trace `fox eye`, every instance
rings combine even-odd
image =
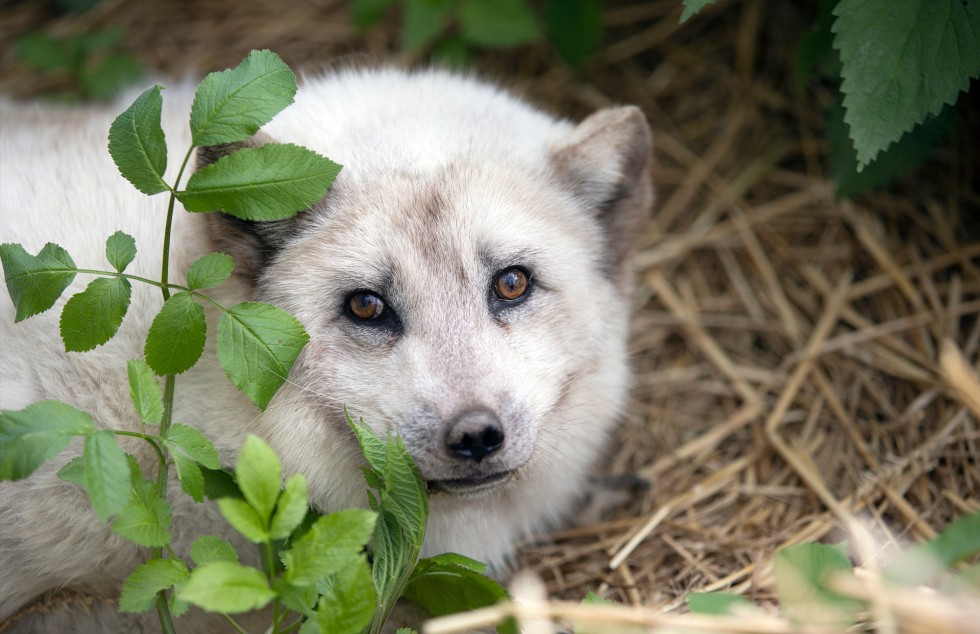
[[[348,308],[350,313],[355,319],[365,321],[372,321],[381,318],[385,313],[385,305],[383,300],[375,294],[364,291],[353,293],[348,302]]]
[[[529,282],[528,277],[522,269],[514,267],[505,270],[497,275],[494,285],[494,292],[501,300],[508,301],[514,301],[523,297],[527,292],[529,288]]]

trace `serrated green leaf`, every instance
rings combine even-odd
[[[114,336],[122,322],[130,305],[131,285],[127,279],[120,277],[98,278],[92,281],[83,292],[75,294],[68,300],[61,315],[60,328],[66,351],[83,352],[104,344]]]
[[[420,570],[420,566],[425,562],[429,565],[437,566],[448,565],[460,566],[468,569],[478,574],[484,574],[487,568],[487,564],[464,556],[456,553],[448,552],[436,556],[419,561],[416,568],[416,571]]]
[[[478,46],[497,47],[510,47],[523,45],[538,40],[541,34],[536,18],[525,0],[464,0],[459,6],[459,17],[461,25],[461,35],[463,39]]]
[[[853,575],[853,568],[842,547],[813,543],[806,543],[784,548],[777,552],[773,561],[773,569],[782,610],[793,621],[815,626],[846,627],[853,623],[861,604],[855,600],[840,596],[828,588],[828,582],[836,575]]]
[[[198,606],[206,610],[229,613],[245,612],[263,607],[276,597],[276,593],[269,588],[267,580],[259,570],[228,561],[216,561],[197,567],[192,571],[186,584],[177,593],[179,599]]]
[[[362,452],[372,469],[378,474],[384,473],[385,469],[386,444],[364,423],[362,418],[357,424],[352,420],[345,407],[344,411],[346,419],[349,425],[356,434]]]
[[[263,524],[262,519],[251,505],[245,501],[234,498],[222,498],[217,501],[221,513],[238,532],[254,543],[263,543],[269,539],[269,535]]]
[[[86,486],[84,467],[84,461],[82,456],[77,456],[62,467],[58,472],[58,477],[65,481],[73,483],[83,488]]]
[[[428,508],[426,487],[400,435],[386,444],[386,457],[384,477],[385,489],[380,492],[383,506],[394,515],[407,537],[418,546],[421,546],[425,531]]]
[[[380,506],[372,543],[374,558],[372,568],[372,574],[379,602],[384,605],[398,599],[394,595],[401,586],[401,582],[409,575],[419,552],[403,534],[394,516]]]
[[[164,304],[161,310],[152,322],[147,338],[144,350],[146,361],[157,375],[179,374],[193,367],[202,354],[206,339],[206,322],[204,309],[189,292],[184,291],[171,296]]]
[[[278,389],[285,381],[297,357],[310,338],[299,321],[284,311],[269,304],[253,302],[244,302],[234,306],[221,317],[218,328],[217,349],[219,360],[228,378],[263,411]]]
[[[378,22],[383,18],[385,12],[395,0],[354,0],[351,4],[351,14],[354,25],[358,30],[363,32]]]
[[[243,219],[261,221],[288,218],[322,200],[342,167],[311,150],[292,144],[269,143],[257,148],[245,148],[227,155],[193,174],[187,184],[186,190],[178,193],[177,197],[188,211],[203,212],[219,210]]]
[[[28,476],[44,463],[62,451],[74,436],[89,434],[97,429],[90,415],[71,406],[57,401],[40,401],[18,411],[4,410],[0,413],[0,480],[18,480]]]
[[[310,618],[315,619],[316,615],[315,607],[318,599],[318,595],[313,585],[308,585],[300,587],[290,584],[282,577],[278,577],[275,581],[273,585],[274,590],[278,593],[280,601],[287,607]]]
[[[308,508],[307,499],[307,480],[302,474],[295,474],[287,482],[277,504],[276,511],[271,520],[269,534],[274,539],[285,539],[301,523],[305,516]]]
[[[227,497],[244,500],[244,497],[239,488],[232,475],[226,471],[218,469],[214,470],[204,467],[200,467],[204,481],[204,490],[205,496],[212,500],[216,500]]]
[[[143,92],[128,109],[118,116],[111,125],[109,133],[109,152],[122,176],[132,183],[140,191],[150,196],[170,189],[163,179],[167,164],[167,148],[164,133],[161,126],[162,98],[161,93],[162,86],[158,84]]]
[[[396,634],[418,634],[416,631],[408,627],[404,627],[397,630],[396,629]]]
[[[143,76],[143,68],[138,59],[131,55],[119,52],[108,55],[100,65],[93,69],[83,71],[78,79],[91,98],[107,100],[113,98],[129,86],[138,82]]]
[[[178,592],[186,585],[187,577],[186,577],[174,584],[174,590],[170,595],[168,603],[169,609],[173,618],[178,618],[187,612],[190,606],[190,604],[177,598]]]
[[[17,308],[15,323],[51,308],[63,292],[72,282],[76,274],[76,266],[67,252],[55,243],[47,243],[36,256],[30,256],[20,244],[7,243],[0,245],[0,259],[4,270],[5,282],[12,301]]]
[[[682,23],[686,22],[689,18],[701,11],[706,5],[714,4],[716,0],[683,0],[684,10],[680,18],[679,22]]]
[[[585,599],[581,602],[586,605],[619,605],[617,602],[604,598],[595,594],[590,590],[589,590]]]
[[[238,484],[248,502],[258,514],[264,525],[267,525],[280,494],[281,480],[281,469],[280,462],[274,451],[257,436],[249,434],[238,457],[235,470]]]
[[[596,50],[600,42],[602,33],[602,10],[596,0],[547,0],[545,12],[550,39],[561,56],[570,65],[577,68]]]
[[[42,33],[36,32],[24,35],[18,38],[15,43],[15,49],[18,56],[22,61],[36,69],[44,71],[55,71],[68,68],[68,59],[65,53],[64,46],[61,42]]]
[[[194,262],[187,274],[187,286],[193,290],[201,288],[211,288],[217,286],[231,275],[234,265],[232,257],[223,253],[214,252],[202,257]]]
[[[744,609],[757,609],[755,605],[742,596],[719,592],[712,592],[708,593],[693,593],[686,596],[691,612],[695,613],[717,615],[731,615],[733,606],[739,606]]]
[[[111,265],[120,273],[132,262],[137,252],[135,241],[133,237],[121,231],[117,231],[108,238],[106,244],[106,256]]]
[[[159,497],[155,483],[142,477],[137,463],[134,472],[130,472],[131,495],[129,504],[116,518],[111,527],[113,531],[129,540],[141,545],[151,547],[162,547],[167,545],[171,538],[170,527],[172,516],[172,509],[166,501]],[[129,462],[135,464],[135,460]]]
[[[196,540],[191,548],[190,555],[195,564],[199,566],[215,561],[225,561],[238,562],[238,555],[234,548],[228,543],[216,536],[210,535],[204,535]]]
[[[322,595],[317,612],[317,620],[320,633],[327,634],[359,634],[371,622],[376,606],[376,596],[370,568],[365,557],[362,555],[357,557],[338,572],[325,584],[316,584]]]
[[[209,74],[197,89],[191,111],[190,126],[193,146],[222,144],[240,141],[253,134],[276,114],[292,103],[296,90],[295,76],[276,54],[268,50],[258,51],[252,50],[237,68]]]
[[[921,585],[927,583],[958,562],[980,552],[980,512],[963,517],[946,527],[940,535],[926,543],[918,545],[903,553],[883,569],[883,577],[893,582],[911,586]]]
[[[507,597],[507,593],[499,584],[469,567],[452,563],[448,557],[420,559],[405,588],[404,596],[426,609],[435,616],[439,616],[492,605]]]
[[[204,494],[204,483],[202,474],[197,462],[178,452],[173,452],[172,455],[176,467],[182,490],[196,501],[202,503]]]
[[[143,360],[128,360],[127,369],[131,399],[143,423],[147,425],[155,425],[160,423],[164,409],[161,389],[150,367]]]
[[[86,486],[90,500],[101,522],[105,523],[109,517],[123,511],[130,502],[130,467],[124,451],[119,447],[114,433],[109,430],[99,430],[86,436],[83,453],[85,466]]]
[[[187,568],[183,561],[172,559],[153,559],[139,565],[127,579],[123,587],[119,602],[119,612],[144,612],[151,609],[155,605],[157,592],[168,588],[187,576]]]
[[[172,448],[177,447],[192,458],[206,467],[213,470],[220,469],[220,463],[218,454],[210,440],[202,433],[195,429],[179,423],[175,423],[168,428],[165,438]]]
[[[938,114],[944,104],[954,103],[960,91],[968,90],[970,78],[976,78],[980,72],[980,3],[960,0],[841,0],[834,9],[837,19],[831,28],[836,35],[833,46],[841,52],[845,115],[856,150],[860,169],[929,114]]]
[[[327,575],[336,573],[357,557],[371,537],[377,517],[372,511],[353,509],[335,513],[319,518],[305,535],[294,543],[291,549],[283,553],[283,561],[286,567],[285,579],[294,585],[302,586],[314,583]]]
[[[361,470],[369,487],[380,491],[385,487],[382,479],[378,474],[368,467],[361,467]]]
[[[452,0],[405,0],[403,4],[403,17],[401,29],[401,36],[402,48],[407,52],[413,52],[432,41],[445,30],[451,13],[454,7]]]

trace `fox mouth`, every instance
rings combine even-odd
[[[431,480],[427,482],[429,493],[443,492],[455,497],[479,497],[490,493],[505,485],[513,477],[513,471],[504,471],[491,474],[480,474],[466,478],[439,480]]]

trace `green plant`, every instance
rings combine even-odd
[[[146,337],[143,360],[127,361],[130,394],[140,419],[140,432],[98,428],[91,415],[59,401],[40,401],[21,410],[0,412],[0,480],[22,480],[66,447],[74,436],[84,437],[84,452],[58,471],[61,478],[85,488],[100,521],[125,538],[151,549],[151,559],[137,567],[124,584],[119,610],[138,613],[156,608],[163,632],[174,632],[172,617],[182,615],[191,603],[222,614],[240,631],[230,615],[273,604],[272,634],[293,631],[335,633],[379,632],[397,598],[405,595],[437,615],[496,602],[507,595],[500,586],[482,575],[484,565],[452,553],[418,561],[428,515],[426,488],[401,438],[380,440],[362,423],[351,423],[369,464],[364,470],[372,510],[348,510],[321,517],[309,509],[305,476],[292,475],[282,491],[280,459],[258,437],[248,436],[233,473],[222,471],[214,445],[201,432],[172,420],[175,376],[193,367],[203,353],[207,327],[202,302],[221,309],[216,352],[227,377],[263,411],[282,384],[309,337],[296,318],[268,303],[243,302],[227,309],[200,292],[229,278],[235,265],[230,256],[214,252],[194,262],[183,286],[168,283],[171,229],[176,200],[192,213],[218,209],[250,221],[288,218],[323,197],[342,167],[304,147],[272,143],[227,155],[189,177],[183,190],[177,189],[195,147],[244,141],[294,100],[295,75],[273,52],[253,51],[237,68],[209,75],[197,88],[190,118],[192,141],[173,184],[166,183],[167,148],[161,124],[162,86],[149,87],[111,124],[108,149],[121,174],[147,196],[169,191],[160,282],[124,273],[137,254],[135,239],[119,231],[108,238],[105,252],[112,271],[79,269],[65,250],[50,242],[34,256],[17,244],[0,244],[0,258],[18,322],[51,308],[78,273],[97,277],[65,303],[59,324],[66,351],[86,352],[112,339],[129,308],[132,281],[159,287],[165,300]],[[183,491],[199,502],[212,497],[231,526],[261,549],[263,570],[240,565],[234,547],[211,534],[200,537],[190,551],[193,568],[170,549],[172,509],[166,500],[169,466],[175,467]],[[135,458],[118,446],[117,435],[140,437],[152,447],[160,465],[156,481],[145,479]],[[364,550],[373,535],[373,567]],[[294,612],[300,618],[286,626],[285,619]],[[163,391],[155,376],[164,377]]]

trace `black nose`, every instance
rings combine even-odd
[[[495,415],[486,411],[480,410],[466,413],[457,418],[447,433],[446,439],[447,447],[453,456],[478,462],[501,447],[505,437],[503,429],[499,421]]]

